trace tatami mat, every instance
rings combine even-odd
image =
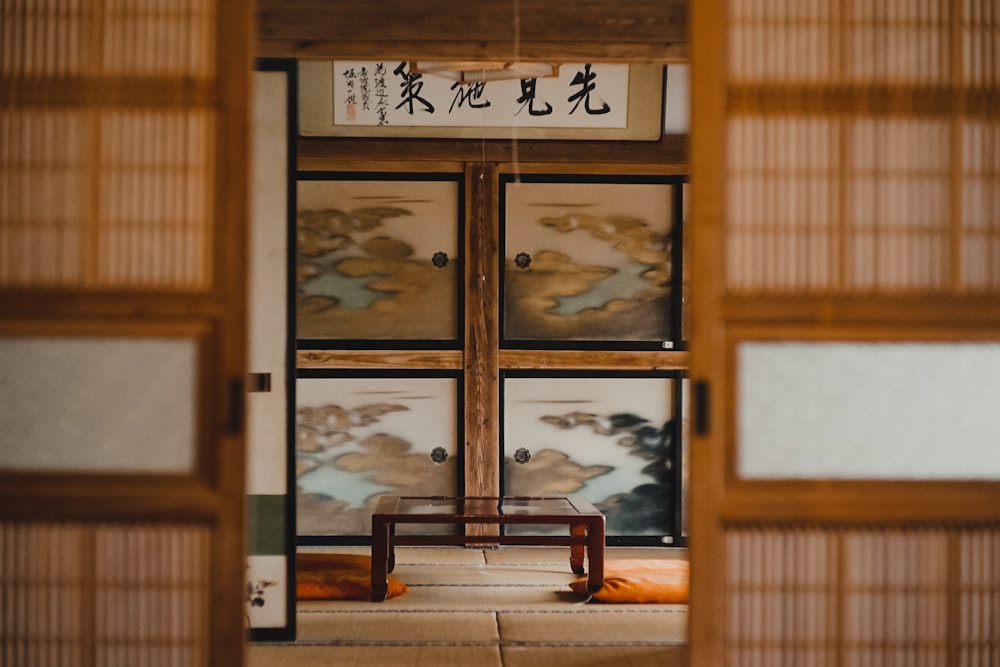
[[[569,567],[570,551],[568,547],[562,548],[540,547],[507,547],[500,549],[488,549],[483,551],[485,562],[490,565],[545,564],[552,564]],[[647,548],[643,547],[606,547],[605,554],[605,560],[626,559],[686,559],[688,553],[685,549],[662,547]]]
[[[568,649],[564,647],[518,647],[504,646],[500,648],[503,667],[687,667],[690,661],[687,647],[635,646],[595,647],[589,646]],[[457,662],[440,664],[444,665],[474,665],[470,662]]]
[[[482,667],[503,667],[498,645],[484,646],[435,646],[431,645],[409,646],[316,646],[261,645],[251,645],[247,651],[246,667],[442,667],[459,666]]]
[[[582,613],[578,610],[557,612],[506,612],[498,615],[501,640],[506,644],[512,642],[588,644],[684,644],[687,633],[687,616],[685,607],[656,605],[645,609],[637,609],[633,605],[627,610],[605,605],[598,611],[588,609],[587,613]]]
[[[483,550],[448,547],[400,547],[395,550],[397,567],[407,564],[437,566],[460,565],[484,565],[486,561]],[[299,548],[299,553],[339,553],[365,555],[371,555],[371,547],[347,547],[303,547]]]
[[[365,612],[331,612],[299,613],[297,620],[297,642],[319,641],[326,642],[397,643],[450,643],[454,642],[471,643],[496,643],[499,639],[497,622],[494,612],[429,612],[409,613],[369,611]]]
[[[545,610],[559,610],[583,603],[583,598],[570,590],[568,584],[562,585],[558,584],[546,586],[454,585],[449,584],[413,586],[407,594],[378,603],[363,601],[306,601],[298,603],[299,612],[334,611],[371,611],[373,607],[402,612],[423,611],[517,611],[526,605]]]
[[[369,601],[305,601],[298,603],[297,636],[295,643],[249,646],[247,667],[338,667],[342,665],[402,666],[539,667],[577,667],[615,665],[630,667],[687,667],[687,605],[633,604],[604,604],[589,602],[569,589],[569,583],[577,577],[569,568],[569,548],[533,547],[513,548],[399,547],[393,575],[410,586],[407,594],[375,604]],[[681,549],[607,548],[606,559],[676,560],[687,556]],[[368,554],[368,547],[308,548],[304,550]]]

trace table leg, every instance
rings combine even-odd
[[[395,539],[394,541],[396,525],[395,523],[391,523],[388,527],[388,545],[387,549],[388,555],[388,563],[387,572],[392,572],[395,567]]]
[[[389,542],[390,525],[386,520],[373,516],[372,521],[371,583],[371,601],[380,602],[384,601],[388,590]]]
[[[570,562],[572,571],[577,574],[583,574],[585,570],[584,567],[584,561],[585,543],[575,543],[570,544],[571,550]],[[580,523],[575,523],[570,525],[570,532],[572,537],[585,537],[588,533],[586,524]]]
[[[605,530],[605,517],[601,517],[590,522],[587,531],[587,555],[589,563],[588,584],[588,592],[592,594],[596,593],[603,587],[604,581]]]

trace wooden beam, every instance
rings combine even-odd
[[[499,495],[500,438],[499,415],[498,318],[499,304],[498,272],[499,232],[496,213],[498,194],[496,164],[471,164],[467,173],[466,189],[467,217],[466,279],[465,302],[466,319],[464,370],[465,374],[465,495],[492,496]]]
[[[434,139],[405,142],[395,139],[349,138],[312,138],[300,140],[298,144],[299,168],[328,168],[346,161],[448,161],[486,162],[558,163],[563,171],[566,165],[588,165],[578,169],[597,170],[602,165],[619,165],[634,173],[644,165],[651,165],[651,173],[666,173],[664,167],[674,166],[670,173],[687,173],[687,137],[683,135],[665,135],[657,141],[519,141],[515,155],[510,141],[489,140],[485,141]],[[600,159],[600,166],[593,162],[598,155]]]
[[[376,5],[350,0],[257,0],[257,56],[270,57],[330,59],[392,58],[407,59],[539,59],[563,62],[678,62],[686,60],[688,0],[630,0],[621,3],[602,0],[492,0],[488,2],[469,2],[465,0],[384,0]]]
[[[689,365],[689,353],[684,351],[619,351],[597,350],[586,351],[578,350],[500,350],[499,355],[500,369],[520,369],[571,370],[575,369],[632,370],[642,371],[687,369]]]
[[[297,368],[304,369],[328,368],[373,369],[396,368],[432,369],[462,369],[462,352],[458,350],[429,350],[425,351],[399,350],[297,350]]]

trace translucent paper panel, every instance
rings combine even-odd
[[[964,81],[976,88],[995,86],[1000,82],[1000,64],[996,55],[1000,49],[1000,15],[995,0],[962,0],[961,5],[963,54],[962,58]]]
[[[890,343],[745,343],[738,347],[738,391],[737,470],[741,476],[751,478],[920,479],[1000,479],[1000,459],[997,455],[997,407],[1000,403],[1000,344]]]
[[[87,56],[93,47],[96,3],[84,3],[77,0],[57,0],[49,3],[3,2],[0,6],[0,70],[3,74],[50,75],[71,75],[85,72],[90,64]]]
[[[0,285],[55,285],[81,283],[85,278],[85,231],[81,221],[93,200],[89,185],[88,114],[71,109],[22,111],[0,110]]]
[[[729,6],[730,44],[730,70],[735,82],[752,81],[758,83],[916,83],[937,84],[948,82],[950,61],[949,44],[950,16],[947,0],[894,0],[890,2],[874,2],[870,0],[851,0],[839,3],[820,0],[784,1],[764,0],[731,0]],[[966,32],[981,42],[986,38],[980,24],[974,18]],[[975,52],[981,57],[989,53],[980,46]]]
[[[214,14],[215,4],[188,0],[107,0],[104,11],[103,69],[114,74],[173,75],[189,73],[205,76],[214,74],[215,19]]]
[[[729,19],[730,38],[729,71],[734,81],[809,81],[814,83],[835,78],[838,51],[834,32],[831,28],[836,10],[836,4],[814,0],[777,3],[760,0],[731,0]]]
[[[758,529],[728,531],[726,537],[728,569],[726,573],[727,605],[726,642],[730,646],[727,666],[734,667],[750,663],[749,656],[764,660],[764,664],[779,664],[782,651],[787,651],[789,664],[814,665],[818,667],[835,667],[836,618],[831,585],[836,571],[834,540],[820,530],[797,530]]]
[[[213,112],[206,110],[185,112],[123,112],[106,114],[102,119],[101,146],[103,185],[99,202],[98,260],[96,280],[99,284],[197,287],[208,283],[212,193],[209,187],[214,168],[211,159],[214,130]]]
[[[959,664],[985,667],[1000,654],[1000,552],[1000,530],[995,529],[967,530],[961,535],[959,543],[960,561],[959,588],[961,594],[959,627],[960,641],[960,653]]]
[[[202,526],[175,525],[0,523],[0,598],[5,602],[0,617],[2,664],[54,667],[147,665],[151,667],[208,666],[208,642],[209,530]]]
[[[726,205],[728,257],[725,268],[730,287],[741,290],[828,290],[836,285],[838,276],[836,256],[840,205],[837,188],[840,131],[838,124],[823,118],[789,118],[733,117],[729,127],[729,185]]]
[[[972,290],[1000,290],[1000,121],[995,120],[969,121],[963,125],[963,187],[962,191],[963,231],[962,252],[963,260],[961,267],[963,285]]]
[[[852,124],[848,136],[851,146],[849,191],[846,214],[850,230],[847,260],[846,286],[852,289],[908,290],[945,288],[949,277],[950,217],[950,125],[947,121],[859,119]]]
[[[36,287],[205,288],[210,278],[210,236],[214,194],[210,185],[214,171],[214,114],[213,110],[109,112],[99,114],[99,128],[93,112],[69,109],[56,111],[0,112],[0,285]]]
[[[946,121],[861,118],[852,121],[786,116],[736,116],[729,121],[728,192],[725,211],[728,222],[726,275],[731,290],[750,292],[923,292],[948,290],[951,286],[953,232],[950,122]],[[992,207],[990,194],[974,183],[966,196],[973,205]],[[966,243],[981,273],[984,248]],[[982,230],[963,228],[964,238],[982,240]],[[969,214],[981,218],[985,212],[973,208]]]
[[[948,599],[959,583],[948,577],[948,532],[886,529],[854,530],[785,529],[764,527],[727,531],[726,543],[728,570],[726,574],[727,604],[726,644],[728,648],[726,665],[734,667],[750,664],[783,664],[822,667],[877,665],[905,664],[926,665],[946,664],[947,651],[958,644],[948,641]],[[980,655],[988,655],[996,639],[979,647],[962,642],[962,649],[973,648]],[[988,594],[993,581],[976,581],[977,595]],[[988,662],[965,662],[961,664],[987,665]],[[968,558],[963,545],[961,558]]]
[[[992,0],[912,0],[824,2],[820,0],[730,0],[728,5],[731,111],[727,139],[727,276],[730,289],[742,292],[882,293],[996,291],[999,287],[1000,245],[995,227],[998,184],[996,125],[992,99],[1000,78],[998,12]],[[935,101],[937,96],[966,100],[957,106]],[[952,176],[963,163],[961,180]]]
[[[209,551],[211,534],[207,528],[183,526],[110,525],[95,532],[94,593],[94,634],[97,641],[97,664],[117,665],[132,664],[169,665],[175,655],[187,655],[192,664],[203,664],[207,643],[206,631],[210,626],[208,602],[210,584]],[[147,646],[155,647],[146,658]]]
[[[210,91],[215,89],[215,5],[194,0],[109,0],[95,4],[76,0],[48,0],[44,2],[0,2],[0,75],[10,92],[0,104],[0,220],[0,287],[52,288],[201,289],[208,287],[211,271],[210,221],[214,221],[215,112]]]
[[[0,338],[0,438],[0,468],[15,470],[121,472],[192,472],[196,461],[197,377],[197,345],[193,340],[162,339]]]
[[[102,3],[82,2],[78,0],[50,0],[44,3],[8,2],[0,3],[0,73],[36,76],[59,76],[100,73],[118,75],[172,75],[185,74],[208,75],[214,73],[214,4],[187,0],[108,0]]]
[[[843,588],[844,618],[843,637],[847,665],[885,664],[888,654],[908,653],[932,658],[932,664],[946,663],[947,631],[948,570],[947,535],[944,531],[920,531],[886,530],[847,532],[843,539]]]
[[[454,377],[403,377],[387,375],[376,377],[301,377],[297,383],[296,477],[298,535],[371,535],[371,513],[383,494],[403,496],[458,495],[459,489],[460,453],[458,447],[458,380]]]
[[[862,83],[943,83],[948,81],[950,58],[950,13],[948,0],[893,0],[889,2],[874,2],[870,0],[849,0],[841,10],[846,17],[843,38],[847,47],[844,56],[847,62],[846,79]]]

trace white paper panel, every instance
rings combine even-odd
[[[667,75],[666,92],[664,100],[664,125],[663,130],[665,134],[687,134],[690,130],[690,64],[672,64],[667,66]]]
[[[270,392],[252,392],[247,395],[248,427],[247,433],[248,463],[247,492],[253,494],[284,494],[287,490],[287,414],[286,339],[288,328],[287,280],[288,195],[287,72],[254,72],[253,142],[251,234],[249,286],[249,372],[271,374]]]
[[[275,628],[282,628],[289,624],[286,617],[288,588],[287,565],[287,556],[271,556],[249,555],[247,559],[247,596],[244,607],[248,629]]]
[[[750,478],[933,479],[1000,479],[998,411],[1000,404],[1000,344],[892,343],[782,343],[745,343],[739,346],[737,472]]]
[[[7,469],[130,472],[192,472],[196,456],[196,376],[197,344],[194,340],[172,339],[51,338],[0,338],[0,466]]]

